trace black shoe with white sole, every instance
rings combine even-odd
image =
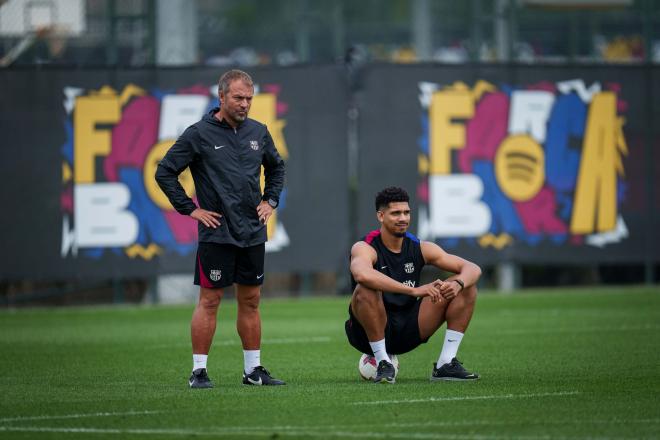
[[[460,381],[477,380],[480,376],[475,373],[469,372],[464,368],[462,364],[457,358],[453,358],[450,362],[443,365],[438,369],[434,363],[432,374],[430,378],[431,381],[437,381],[441,380],[450,381]]]
[[[384,383],[384,382],[392,384],[395,383],[396,371],[394,367],[391,363],[384,360],[381,360],[378,365],[376,375],[373,380],[376,383]]]
[[[191,376],[189,380],[189,384],[190,388],[213,388],[214,385],[208,377],[206,368],[201,368],[193,371]]]
[[[269,385],[285,385],[285,382],[277,379],[273,378],[267,370],[262,366],[257,366],[252,373],[248,374],[243,373],[243,384],[248,385],[262,386]]]

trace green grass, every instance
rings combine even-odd
[[[209,372],[217,387],[210,390],[189,390],[186,383],[190,370],[189,323],[192,307],[118,307],[0,311],[0,438],[165,439],[200,437],[233,438],[370,438],[428,439],[435,438],[569,439],[660,438],[660,293],[657,288],[613,288],[593,290],[535,291],[506,296],[481,294],[471,327],[458,353],[466,367],[483,375],[476,383],[429,383],[431,364],[438,356],[444,328],[427,343],[412,353],[400,356],[401,368],[396,385],[373,385],[357,378],[358,353],[347,344],[343,331],[348,298],[262,300],[263,339],[262,360],[275,376],[287,380],[287,387],[251,387],[241,386],[242,352],[234,326],[236,303],[226,300],[219,314],[220,322],[209,361]]]

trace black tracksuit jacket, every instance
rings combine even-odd
[[[242,247],[253,246],[267,241],[266,226],[260,222],[256,209],[261,200],[271,199],[279,203],[279,197],[283,187],[285,172],[284,162],[280,156],[265,125],[248,118],[234,130],[226,121],[220,121],[213,116],[220,110],[216,107],[196,123],[188,127],[159,163],[155,176],[158,184],[176,210],[183,215],[188,215],[197,208],[192,199],[188,197],[178,180],[178,176],[186,167],[190,167],[195,186],[198,203],[202,209],[218,212],[222,215],[219,228],[213,229],[198,223],[198,238],[200,242],[226,243]],[[263,196],[260,189],[260,176],[262,164],[265,170],[265,186]]]

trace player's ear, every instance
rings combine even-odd
[[[382,223],[384,219],[384,214],[382,210],[379,210],[376,212],[378,221]]]

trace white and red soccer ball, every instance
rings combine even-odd
[[[375,357],[366,354],[362,354],[359,361],[358,366],[358,370],[360,375],[362,379],[367,380],[373,380],[376,374],[377,369],[377,365]],[[397,355],[392,355],[391,358],[397,376],[399,371],[399,361]]]

